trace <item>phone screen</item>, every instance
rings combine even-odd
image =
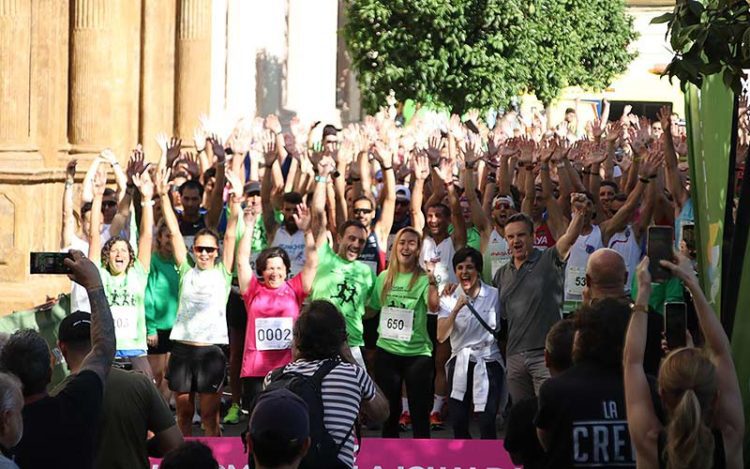
[[[49,252],[30,252],[30,274],[66,274],[72,272],[64,264],[64,260],[70,256],[69,253]]]
[[[669,271],[660,265],[660,260],[667,260],[671,261],[673,258],[673,228],[669,226],[651,226],[648,230],[647,253],[649,257],[649,269],[653,282],[660,283],[669,279],[671,275]]]
[[[686,332],[687,326],[686,319],[686,304],[682,302],[665,303],[665,312],[664,317],[665,325],[664,329],[668,346],[670,350],[686,346]]]

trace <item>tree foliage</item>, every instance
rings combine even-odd
[[[632,58],[625,48],[634,38],[631,19],[624,14],[623,0],[347,0],[347,21],[344,32],[354,65],[359,74],[364,106],[371,112],[382,104],[390,90],[395,90],[397,98],[449,107],[458,112],[473,108],[483,109],[508,103],[511,98],[525,92],[533,92],[546,103],[557,97],[563,88],[570,85],[599,88],[607,86],[615,75],[622,72]]]
[[[721,73],[724,83],[738,94],[742,88],[743,69],[750,68],[750,4],[745,0],[709,0],[705,2],[695,0],[679,1],[673,11],[653,19],[652,23],[668,23],[668,36],[675,56],[664,72],[667,76],[679,78],[683,87],[688,83],[692,83],[700,87],[704,76]]]

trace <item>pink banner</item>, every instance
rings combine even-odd
[[[508,453],[504,450],[502,440],[449,440],[443,439],[425,440],[364,438],[357,458],[355,468],[362,469],[519,469],[512,462]],[[243,451],[243,446],[239,436],[214,438],[190,438],[204,442],[211,448],[222,469],[248,469],[247,456]],[[159,469],[159,460],[151,459],[151,469]]]

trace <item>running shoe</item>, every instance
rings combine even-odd
[[[410,430],[411,426],[411,418],[409,412],[405,411],[403,411],[399,419],[399,423],[400,431],[404,432]]]
[[[429,417],[431,428],[433,430],[442,430],[444,426],[444,423],[441,416],[439,412],[432,412]]]
[[[229,409],[226,415],[223,420],[223,424],[232,424],[230,425],[238,424],[240,420],[241,409],[239,404],[233,403]]]

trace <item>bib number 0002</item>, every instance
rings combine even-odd
[[[256,318],[255,323],[255,327],[256,349],[260,351],[271,350],[282,350],[291,348],[292,340],[292,335],[293,319],[289,317],[283,317],[281,318]]]

